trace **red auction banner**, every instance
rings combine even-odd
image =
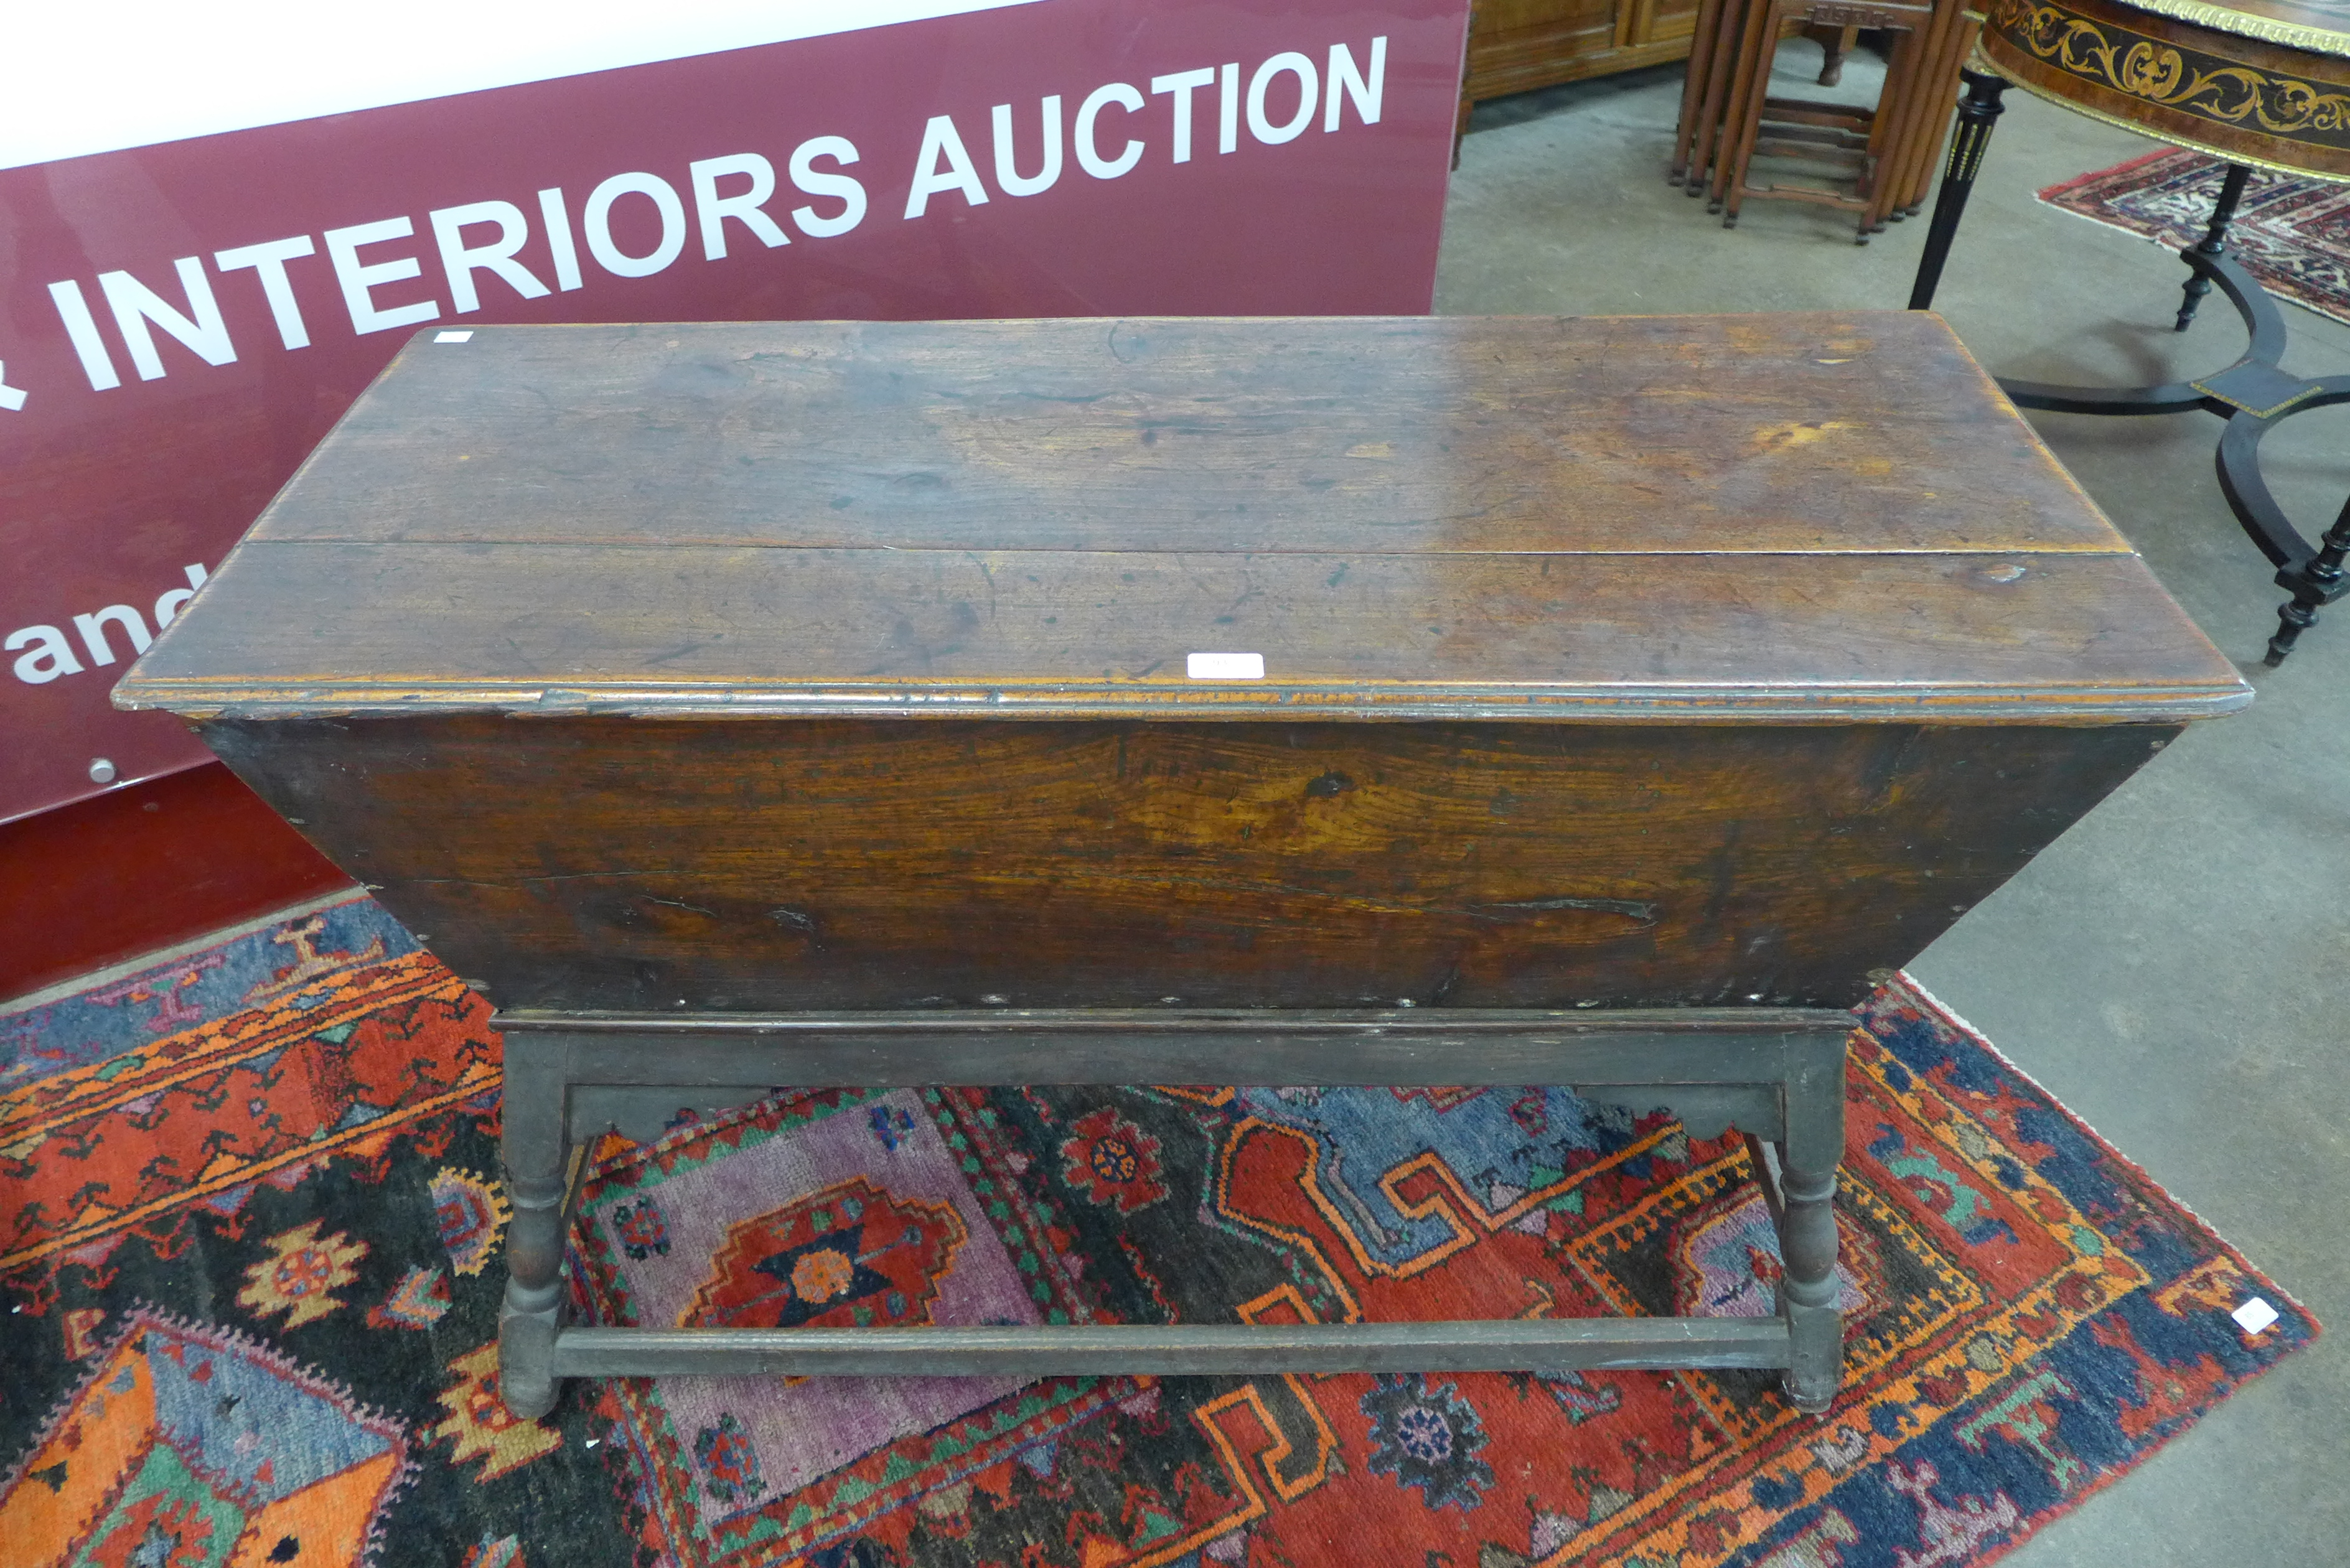
[[[491,322],[959,317],[1141,314],[1414,314],[1430,306],[1465,23],[1466,0],[1035,0],[0,169],[0,528],[10,563],[0,581],[0,821],[205,760],[175,720],[111,711],[107,691],[395,349],[414,332]]]

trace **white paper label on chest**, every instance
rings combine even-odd
[[[1187,656],[1186,673],[1191,680],[1261,680],[1264,678],[1264,662],[1262,654],[1251,652],[1193,652]]]

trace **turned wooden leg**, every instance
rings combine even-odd
[[[1712,51],[1725,0],[1700,0],[1692,37],[1692,50],[1687,65],[1673,155],[1669,167],[1668,184],[1679,185],[1691,175],[1690,161],[1699,115],[1711,70]]]
[[[505,1242],[508,1276],[499,1324],[501,1395],[510,1412],[522,1418],[537,1418],[553,1409],[558,1389],[553,1375],[553,1350],[562,1302],[567,1153],[565,1132],[567,1089],[560,1066],[568,1046],[560,1039],[518,1033],[506,1036],[501,1152],[512,1214]]]
[[[1823,66],[1817,78],[1817,85],[1829,88],[1839,85],[1846,56],[1856,47],[1859,31],[1858,25],[1842,26],[1826,24],[1806,27],[1805,33],[1822,45],[1824,55]]]
[[[1717,163],[1715,180],[1724,227],[1734,227],[1741,213],[1751,161],[1759,135],[1778,37],[1778,26],[1784,10],[1778,0],[1755,0],[1756,24],[1750,31],[1749,43],[1755,50],[1743,96],[1733,102],[1725,127],[1725,154]]]
[[[1834,1201],[1844,1143],[1845,1042],[1839,1037],[1830,1044],[1815,1041],[1804,1043],[1804,1056],[1786,1085],[1787,1138],[1782,1148],[1781,1189],[1783,1200],[1780,1227],[1783,1266],[1778,1309],[1789,1326],[1793,1356],[1783,1384],[1789,1401],[1799,1410],[1817,1415],[1827,1410],[1842,1378],[1843,1333],[1836,1272],[1838,1240]]]
[[[1730,99],[1734,97],[1739,51],[1751,4],[1760,0],[1726,0],[1721,8],[1708,62],[1703,93],[1692,133],[1689,164],[1684,180],[1685,193],[1694,199],[1707,195],[1711,172],[1723,152],[1724,121]],[[1718,211],[1718,201],[1709,206],[1709,211]]]

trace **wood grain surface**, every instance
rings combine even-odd
[[[134,687],[140,704],[251,715],[488,707],[509,711],[1066,713],[1211,709],[1222,716],[1281,718],[1300,711],[1668,720],[1772,716],[1827,722],[1873,716],[2071,720],[2178,718],[2234,708],[2250,696],[2132,555],[1447,556],[796,550],[255,543],[208,589],[203,626],[143,659]],[[1263,681],[1192,682],[1186,655],[1221,649],[1262,654]]]
[[[1399,552],[2048,549],[2127,550],[1936,317],[1890,311],[1706,317],[1064,320],[1008,323],[813,323],[476,328],[469,343],[409,345],[254,529],[255,539],[684,544],[1014,550]]]
[[[1766,1043],[1785,1075],[1755,1081],[1753,1041],[1671,1036],[1671,1009],[1841,1009],[1942,932],[2197,717],[2250,695],[1936,319],[1890,313],[1702,319],[1191,321],[503,328],[412,339],[116,691],[117,701],[189,714],[212,749],[469,982],[537,1020],[511,1037],[501,1136],[513,1215],[500,1336],[501,1391],[518,1417],[548,1412],[558,1376],[660,1372],[1720,1365],[1784,1366],[1797,1408],[1825,1409],[1840,1362],[1832,1198],[1842,1129],[1843,1035],[1832,1022]],[[1282,1332],[621,1334],[557,1329],[572,1077],[717,1084],[804,1055],[760,1031],[802,1020],[1076,1010],[1105,1030],[1153,1007],[1206,1027],[1194,1050],[1136,1029],[1128,1063],[1243,1072],[1227,1011],[1356,1015],[1332,1037],[1262,1053],[1315,1078],[1489,1083],[1524,1059],[1473,1031],[1421,1044],[1373,1033],[1387,1012],[1461,1009],[1570,1072],[1547,1014],[1654,1009],[1660,1034],[1609,1037],[1605,1104],[1667,1102],[1695,1127],[1777,1137],[1782,1314],[1761,1325],[1565,1324]],[[1002,1038],[985,1026],[847,1042],[816,1075],[896,1066],[933,1081],[1014,1073],[1085,1038]],[[747,1033],[565,1035],[579,1012],[757,1024]],[[1263,660],[1242,679],[1193,669],[1203,651]]]
[[[397,719],[218,722],[202,727],[207,742],[451,964],[504,1007],[709,1010],[938,1007],[1421,1005],[1541,1008],[1721,1003],[1845,1006],[1864,993],[1868,970],[1905,962],[2149,756],[2175,729],[2147,726],[1638,726],[1330,722],[1271,724],[741,720],[719,723],[451,715]]]
[[[1684,719],[1700,712],[1810,719],[2162,721],[2230,710],[2251,696],[1936,317],[1886,312],[1718,317],[1047,321],[476,328],[467,343],[412,342],[309,461],[200,596],[117,690],[118,702],[198,715],[432,710],[1084,714]],[[1189,653],[1260,653],[1266,678],[1243,685],[1189,680]]]

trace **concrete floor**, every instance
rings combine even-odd
[[[1921,981],[2334,1329],[2007,1560],[2022,1568],[2093,1565],[2350,1563],[2350,601],[2328,614],[2280,670],[2259,665],[2282,593],[2224,505],[2211,467],[2219,420],[2195,411],[2152,420],[2033,415],[2045,439],[2209,635],[2260,691],[2250,711],[2195,728],[1910,966]],[[1915,218],[1857,247],[1844,215],[1794,202],[1750,201],[1735,232],[1664,181],[1680,88],[1676,66],[1482,105],[1451,188],[1437,292],[1440,313],[1614,314],[1904,306],[1926,222]],[[2153,144],[2011,91],[1936,306],[1993,372],[2066,383],[2147,382],[2220,369],[2241,351],[2244,334],[2216,293],[2189,334],[2169,331],[2184,267],[2152,244],[2035,202],[2035,189],[2152,151]],[[2323,531],[2350,491],[2350,406],[2291,421],[2267,442],[2269,483],[2306,535]],[[2289,369],[2310,376],[2350,372],[2350,329],[2288,304]],[[1865,52],[1846,73],[1846,88],[1869,88]]]

